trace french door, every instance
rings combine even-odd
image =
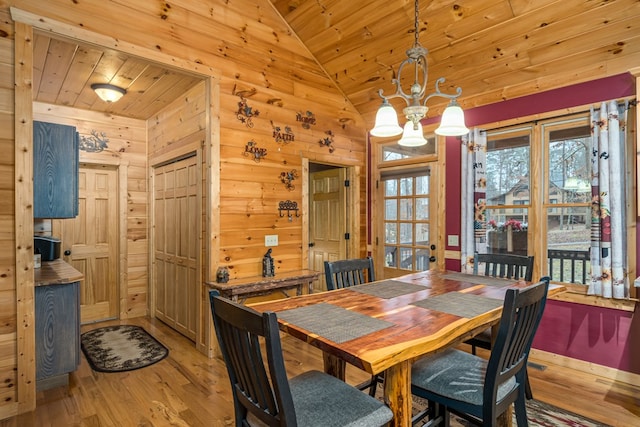
[[[383,257],[383,278],[390,278],[413,272],[428,270],[436,258],[437,240],[437,204],[434,192],[437,188],[437,163],[432,163],[389,171],[381,171],[377,187],[377,202],[375,209],[377,216],[376,259],[378,267]]]

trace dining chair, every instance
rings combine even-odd
[[[393,418],[393,413],[385,404],[350,385],[326,373],[312,370],[288,379],[283,356],[277,318],[274,312],[259,313],[252,309],[219,296],[217,291],[213,290],[209,293],[213,320],[218,341],[226,366],[232,389],[236,426],[303,426],[307,427],[346,426],[384,426]]]
[[[375,273],[373,264],[373,260],[370,256],[365,258],[340,260],[324,262],[325,276],[328,291],[365,283],[375,281]]]
[[[488,360],[461,350],[453,349],[420,359],[413,365],[411,375],[411,389],[413,394],[429,401],[429,409],[413,418],[417,421],[427,415],[439,422],[439,417],[443,417],[446,426],[450,411],[472,422],[485,426],[494,426],[498,417],[514,402],[518,427],[527,426],[524,385],[525,381],[527,360],[533,339],[544,310],[549,282],[549,277],[544,277],[538,282],[523,289],[507,289],[498,334],[490,356]]]
[[[484,275],[498,278],[513,279],[521,279],[528,281],[532,281],[534,258],[533,256],[527,256],[508,254],[497,254],[485,253],[481,254],[477,252],[474,255],[473,274],[478,275],[480,262],[484,264]],[[476,355],[476,347],[491,350],[492,346],[492,333],[490,328],[478,335],[464,342],[472,346],[472,354]]]
[[[373,260],[370,256],[365,258],[330,261],[324,261],[325,278],[328,290],[334,290],[362,284],[375,281],[375,273],[373,264]],[[370,380],[358,385],[359,390],[364,390],[369,389],[370,396],[375,396],[377,384],[383,382],[383,375],[373,375]]]
[[[481,254],[477,252],[474,255],[473,274],[477,275],[480,268],[480,263],[484,263],[484,275],[498,278],[513,279],[521,279],[527,281],[532,281],[533,273],[534,257],[511,254],[499,254],[485,253]],[[477,347],[488,350],[492,349],[493,336],[491,327],[465,342],[471,346],[472,352],[475,356]],[[527,373],[525,384],[526,395],[527,399],[532,399],[533,397]]]

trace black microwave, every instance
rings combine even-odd
[[[41,261],[52,261],[56,259],[60,258],[60,253],[61,243],[60,239],[48,236],[34,236],[34,254],[41,254]]]

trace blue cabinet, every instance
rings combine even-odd
[[[40,390],[61,385],[66,385],[68,381],[68,374],[76,370],[80,363],[80,282],[62,284],[54,284],[35,287],[35,305],[36,371],[37,389]]]
[[[34,162],[33,166],[34,176],[34,218],[72,218],[78,215],[78,170],[79,166],[78,137],[75,127],[50,123],[34,121],[33,142]]]

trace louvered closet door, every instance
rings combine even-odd
[[[154,312],[156,317],[190,339],[195,340],[196,336],[198,284],[197,271],[197,255],[198,249],[197,228],[198,214],[197,191],[197,160],[195,156],[154,168],[153,180],[154,190],[154,215],[153,219],[154,269],[153,279],[155,308]]]

